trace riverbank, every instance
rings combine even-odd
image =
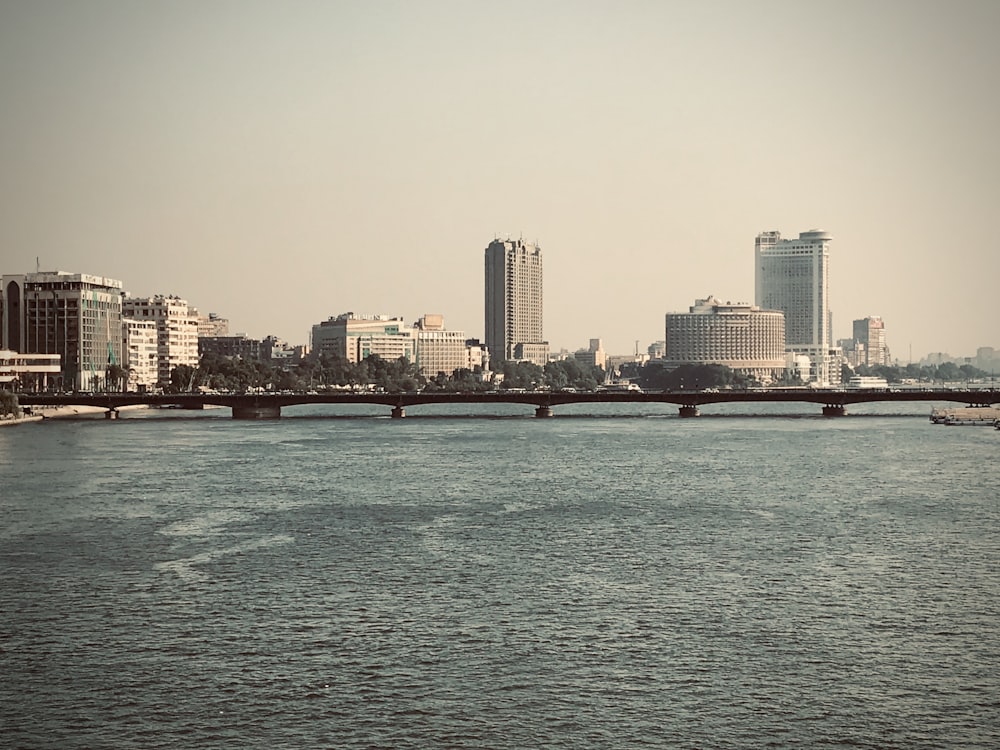
[[[0,417],[0,426],[13,426],[56,418],[93,417],[103,416],[107,409],[103,407],[75,405],[71,406],[43,407],[36,406],[30,407],[30,413],[25,413],[25,407],[22,407],[22,413],[20,417],[15,418],[8,415]],[[121,407],[117,411],[128,411],[151,408],[149,406],[140,404]]]

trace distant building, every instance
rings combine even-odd
[[[502,240],[496,239],[485,249],[485,341],[492,360],[497,363],[509,360],[527,360],[542,366],[548,361],[549,348],[543,334],[543,280],[541,251],[535,244],[519,240]]]
[[[274,336],[268,336],[260,343],[260,355],[262,360],[286,367],[300,364],[306,358],[310,347],[301,345],[294,346]]]
[[[198,336],[198,349],[199,357],[206,355],[213,355],[226,358],[237,358],[251,362],[260,362],[262,358],[262,341],[248,337],[244,334],[222,336]]]
[[[359,316],[349,312],[313,325],[310,346],[313,357],[327,354],[338,355],[352,362],[359,362],[374,354],[386,360],[395,360],[401,357],[414,362],[416,337],[413,330],[405,324],[402,318],[383,315],[373,316]]]
[[[871,367],[878,366],[888,366],[890,362],[889,351],[886,345],[884,321],[879,317],[872,316],[853,321],[853,341],[854,347],[860,354],[857,364]]]
[[[54,271],[2,276],[0,280],[0,348],[26,354],[59,355],[61,368],[56,387],[89,391],[104,388],[108,366],[122,364],[123,350],[122,307],[123,282],[103,277]]]
[[[813,230],[800,233],[798,240],[784,240],[778,231],[763,232],[757,236],[755,244],[755,304],[765,310],[776,310],[784,313],[785,345],[789,353],[808,355],[811,363],[810,381],[823,385],[839,382],[839,352],[833,344],[831,333],[832,320],[829,305],[829,245],[833,237],[825,231]]]
[[[603,348],[601,339],[590,339],[589,346],[587,349],[582,349],[574,352],[573,357],[581,365],[592,367],[598,367],[605,371],[607,362],[607,355]]]
[[[198,321],[198,332],[199,338],[204,337],[223,337],[229,335],[229,323],[228,319],[223,318],[214,313],[209,313],[208,316],[199,316]]]
[[[173,369],[179,366],[197,367],[199,362],[198,345],[198,335],[199,317],[197,309],[190,307],[187,301],[175,296],[157,296],[142,298],[125,297],[123,312],[126,318],[141,321],[151,321],[156,324],[157,336],[157,382],[164,386],[170,382]]]
[[[696,301],[687,313],[667,313],[666,318],[665,360],[668,367],[683,364],[721,364],[765,383],[782,377],[785,369],[784,315],[779,311],[768,310],[742,303],[721,303],[712,296]]]

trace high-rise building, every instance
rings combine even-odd
[[[197,367],[199,362],[198,341],[199,314],[197,309],[189,306],[188,302],[175,296],[158,295],[146,298],[137,298],[127,297],[124,302],[123,314],[126,318],[142,321],[152,321],[156,324],[157,336],[157,381],[162,385],[170,383],[172,371],[180,365]]]
[[[781,378],[786,365],[784,325],[784,316],[780,311],[768,310],[742,303],[722,303],[712,296],[696,301],[687,313],[667,313],[666,318],[665,360],[671,365],[690,364],[721,364],[765,383]]]
[[[889,366],[889,352],[886,345],[884,323],[880,317],[874,316],[869,317],[853,321],[853,340],[855,350],[864,355],[858,359],[857,364],[870,366]]]
[[[56,271],[3,276],[0,280],[0,348],[27,354],[59,354],[61,359],[61,387],[66,389],[93,390],[104,387],[108,366],[122,364],[123,347],[122,304],[123,285],[121,281],[85,274],[75,274]]]
[[[492,362],[499,363],[509,360],[525,360],[544,366],[548,359],[548,345],[543,336],[543,280],[541,251],[535,244],[521,240],[504,240],[494,239],[485,250],[485,341]]]
[[[825,231],[811,230],[800,233],[798,239],[783,240],[778,231],[766,231],[757,236],[755,246],[755,304],[763,309],[782,311],[785,319],[785,345],[787,353],[807,355],[810,360],[810,380],[822,385],[839,383],[839,358],[831,336],[831,315],[829,307],[829,245],[833,237]]]

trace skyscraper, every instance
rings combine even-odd
[[[504,240],[494,239],[485,250],[485,340],[492,362],[500,363],[505,360],[527,360],[543,366],[548,359],[548,343],[544,341],[543,330],[542,258],[540,249],[534,244],[520,240]]]
[[[784,241],[778,231],[766,231],[757,236],[755,246],[755,304],[764,309],[783,311],[785,318],[785,332],[786,352],[807,355],[810,360],[810,380],[823,385],[839,382],[839,367],[835,366],[837,359],[831,336],[831,317],[828,298],[829,244],[832,238],[828,232],[811,230],[800,234],[798,239]]]

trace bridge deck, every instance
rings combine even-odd
[[[841,390],[803,388],[702,391],[557,392],[547,391],[513,392],[506,391],[455,393],[434,392],[402,393],[348,392],[235,394],[219,393],[146,394],[134,393],[17,394],[21,406],[92,406],[114,411],[123,407],[140,405],[197,408],[207,405],[228,407],[234,410],[234,416],[278,416],[283,407],[312,404],[375,404],[393,408],[395,416],[402,416],[407,407],[434,404],[521,404],[535,407],[539,416],[549,416],[553,407],[569,404],[594,403],[657,403],[678,405],[683,416],[694,416],[701,405],[729,403],[812,403],[822,406],[824,414],[843,414],[850,404],[878,402],[945,402],[977,406],[989,406],[1000,403],[1000,389],[982,389]]]

